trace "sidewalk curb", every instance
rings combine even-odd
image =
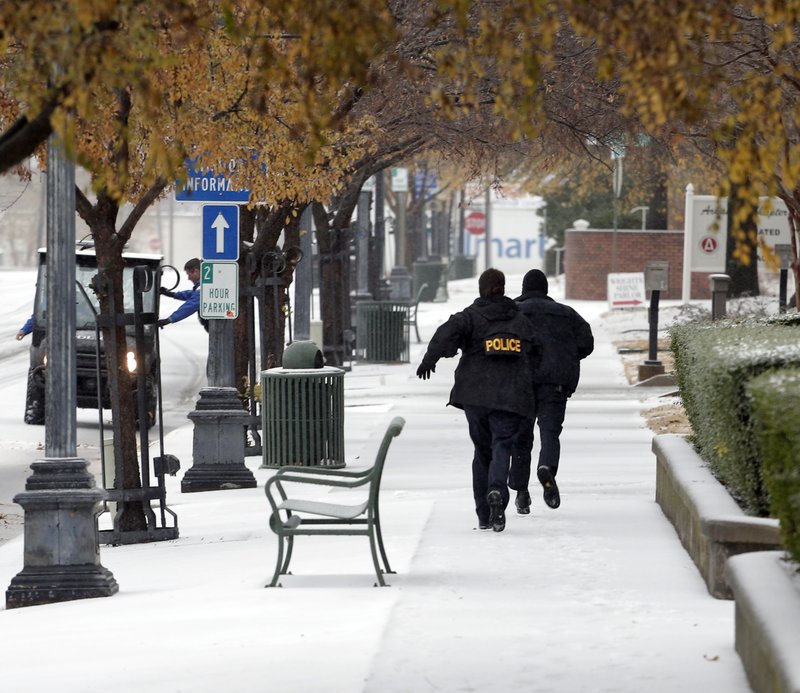
[[[800,660],[796,657],[800,649],[800,630],[796,627],[800,620],[800,577],[791,573],[799,567],[786,559],[783,551],[769,551],[732,557],[729,564],[729,576],[735,600],[735,646],[752,686],[758,693],[774,692],[797,693],[800,689]]]
[[[656,500],[674,527],[683,545],[700,571],[711,595],[721,599],[733,599],[733,594],[726,575],[727,560],[730,556],[755,551],[771,551],[782,549],[778,520],[752,517],[745,514],[722,485],[711,473],[703,461],[683,436],[672,434],[654,436],[652,448],[657,460],[656,483]]]

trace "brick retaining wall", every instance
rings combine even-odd
[[[565,234],[564,255],[565,281],[565,295],[566,299],[591,300],[607,300],[607,274],[611,272],[612,244],[613,231],[604,229],[568,229]],[[624,229],[616,231],[616,255],[615,272],[643,272],[647,263],[653,261],[665,261],[669,263],[669,290],[661,292],[661,298],[680,300],[682,291],[683,251],[683,231],[633,230]],[[691,299],[709,299],[711,295],[708,278],[710,273],[696,272],[692,274]]]

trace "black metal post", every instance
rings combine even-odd
[[[779,312],[782,313],[786,312],[787,306],[787,293],[788,273],[788,269],[782,267],[779,271]]]
[[[648,312],[649,332],[649,342],[648,359],[638,367],[638,377],[639,383],[657,384],[658,377],[665,373],[664,365],[657,359],[658,339],[658,313],[660,294],[660,289],[652,289],[650,305]]]
[[[722,319],[726,317],[726,307],[727,295],[730,282],[730,276],[723,274],[713,274],[709,276],[709,281],[711,286],[712,300],[712,320]]]
[[[649,326],[649,345],[648,360],[651,362],[657,362],[657,345],[658,323],[658,315],[660,294],[660,290],[651,290],[651,300],[648,312]]]
[[[385,286],[386,282],[385,273],[385,195],[384,172],[380,171],[375,174],[375,188],[374,193],[375,215],[374,238],[375,246],[374,251],[377,270],[375,274],[377,281],[377,285],[373,293],[377,299],[387,298],[388,291]]]
[[[312,222],[311,207],[307,206],[303,213],[300,222],[300,249],[302,253],[302,259],[296,266],[294,278],[294,338],[298,340],[310,340],[310,327],[311,305],[313,287],[312,264]]]

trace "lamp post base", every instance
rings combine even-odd
[[[118,592],[119,587],[112,573],[101,565],[68,565],[66,566],[32,566],[26,567],[12,579],[6,593],[6,609],[82,599],[110,596]]]
[[[255,488],[257,484],[252,471],[244,465],[246,427],[249,421],[249,415],[243,408],[235,388],[206,388],[201,390],[196,409],[188,414],[194,425],[193,450],[193,465],[185,474],[181,482],[181,492],[190,492],[244,488]]]
[[[118,586],[112,574],[100,564],[96,519],[97,509],[107,493],[95,487],[94,478],[87,471],[87,460],[80,458],[46,458],[32,463],[33,475],[26,481],[26,490],[16,495],[13,500],[24,509],[24,566],[22,571],[12,579],[6,593],[6,607],[11,608],[79,599],[110,596],[118,592]]]
[[[639,382],[642,382],[658,375],[661,375],[665,373],[665,367],[659,360],[646,360],[644,363],[639,365],[638,370],[638,378]]]

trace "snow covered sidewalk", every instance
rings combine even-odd
[[[180,476],[169,480],[168,504],[178,515],[181,538],[171,542],[101,549],[101,562],[114,573],[121,591],[113,597],[0,612],[4,639],[0,680],[3,689],[19,693],[54,689],[79,693],[105,687],[118,691],[191,692],[300,691],[334,693],[402,691],[647,692],[718,690],[733,693],[750,690],[734,647],[734,602],[714,600],[654,499],[655,461],[650,448],[652,436],[638,413],[652,393],[629,387],[601,316],[606,304],[573,303],[593,324],[598,348],[583,364],[581,386],[568,405],[559,478],[563,506],[554,512],[545,506],[535,485],[531,515],[518,516],[511,507],[505,532],[478,531],[471,495],[471,449],[462,412],[445,406],[457,360],[440,361],[430,382],[413,375],[426,345],[413,345],[410,365],[356,365],[345,377],[347,466],[370,463],[387,424],[394,415],[406,418],[405,430],[389,447],[381,507],[387,553],[397,574],[388,576],[389,588],[375,588],[368,547],[364,538],[299,538],[283,588],[263,589],[274,567],[276,540],[268,528],[263,486],[272,471],[259,469],[260,458],[246,459],[260,484],[257,489],[180,494]],[[436,325],[475,298],[477,280],[451,281],[448,303],[421,304],[418,317],[422,338],[430,338]],[[22,537],[0,546],[0,582],[6,585],[22,566]],[[192,431],[189,425],[167,437],[167,451],[180,457],[184,471],[191,465]],[[508,293],[513,296],[517,278],[509,278]]]

